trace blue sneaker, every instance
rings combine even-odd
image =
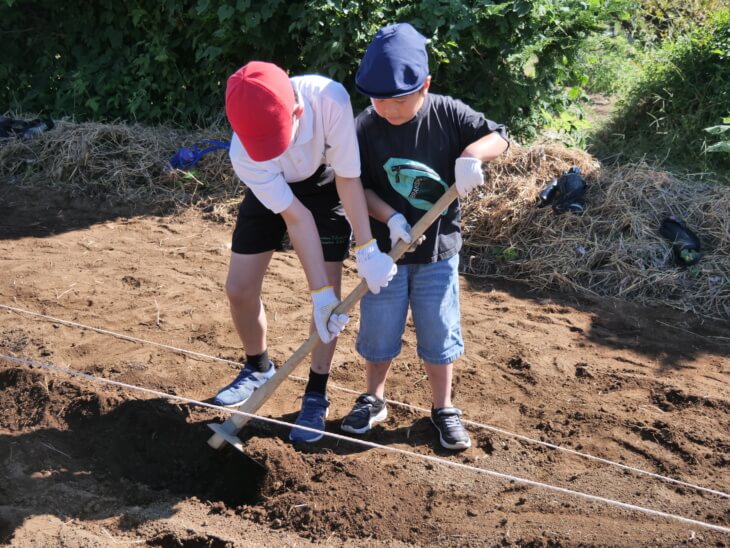
[[[270,362],[270,367],[268,371],[262,373],[255,369],[248,366],[245,366],[234,380],[228,385],[219,391],[214,400],[214,404],[226,407],[237,407],[244,403],[252,394],[258,388],[274,375],[276,370],[272,362]]]
[[[295,424],[319,430],[324,432],[325,428],[325,420],[328,414],[328,408],[330,403],[326,396],[315,392],[310,392],[304,394],[300,413],[295,422]],[[294,442],[312,443],[318,441],[323,437],[323,433],[317,433],[300,429],[295,427],[290,432],[289,439]]]

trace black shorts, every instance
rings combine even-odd
[[[290,184],[293,193],[312,214],[319,234],[325,261],[332,262],[342,262],[348,255],[351,233],[351,228],[344,216],[336,212],[342,208],[336,189],[333,169],[322,165],[314,175],[303,181]],[[232,252],[240,254],[254,254],[283,249],[283,241],[286,230],[286,225],[282,216],[271,211],[258,200],[250,189],[246,189],[244,198],[239,208],[238,216],[232,239]]]

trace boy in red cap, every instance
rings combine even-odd
[[[271,63],[252,61],[234,73],[228,80],[226,92],[226,114],[234,132],[231,143],[230,156],[234,170],[247,187],[232,238],[232,253],[226,286],[233,322],[246,350],[246,363],[234,381],[219,391],[214,400],[216,404],[231,407],[239,406],[274,374],[275,368],[268,356],[266,338],[267,322],[261,298],[263,278],[274,251],[281,248],[283,236],[287,232],[304,270],[313,302],[313,325],[323,342],[312,351],[310,375],[296,424],[324,431],[329,402],[326,396],[326,386],[337,337],[348,321],[348,316],[331,314],[339,302],[342,262],[347,255],[352,230],[358,245],[355,251],[358,271],[374,294],[386,286],[397,269],[389,256],[381,252],[372,236],[360,175],[360,159],[349,95],[339,83],[320,76],[289,77],[282,69]],[[314,442],[323,436],[294,427],[290,434],[291,441]]]
[[[356,124],[362,164],[362,179],[372,221],[372,231],[382,249],[388,250],[400,239],[411,243],[410,228],[451,185],[455,184],[462,198],[484,182],[482,162],[492,160],[509,148],[505,127],[489,120],[463,103],[450,97],[428,93],[431,81],[426,50],[426,39],[409,24],[393,24],[380,29],[368,46],[356,75],[356,89],[371,98],[371,105],[357,117]],[[467,449],[472,443],[460,419],[462,412],[451,404],[452,363],[464,352],[460,323],[458,265],[461,244],[459,204],[455,201],[427,231],[425,241],[399,261],[397,274],[378,295],[368,294],[361,301],[361,318],[356,350],[366,359],[367,386],[342,424],[343,431],[360,434],[369,431],[373,424],[388,417],[384,397],[386,377],[392,360],[399,354],[409,306],[416,329],[418,355],[423,360],[432,390],[431,420],[438,431],[441,445],[449,449]]]

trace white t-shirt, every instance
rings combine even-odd
[[[331,165],[336,175],[343,177],[360,177],[360,159],[352,108],[347,91],[341,84],[322,76],[308,75],[290,78],[298,94],[299,100],[304,109],[294,141],[282,155],[272,160],[257,162],[251,159],[236,134],[233,134],[229,153],[234,170],[238,176],[264,205],[275,213],[280,213],[288,208],[293,200],[293,194],[287,182],[294,183],[307,179],[323,164]]]

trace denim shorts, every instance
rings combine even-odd
[[[428,264],[398,265],[398,272],[391,282],[376,295],[369,292],[362,298],[360,306],[361,315],[356,347],[359,354],[368,361],[375,362],[389,361],[401,352],[401,339],[405,329],[409,305],[411,310],[416,332],[418,357],[427,362],[440,365],[451,363],[464,352],[460,321],[458,263],[458,254],[449,259]]]

